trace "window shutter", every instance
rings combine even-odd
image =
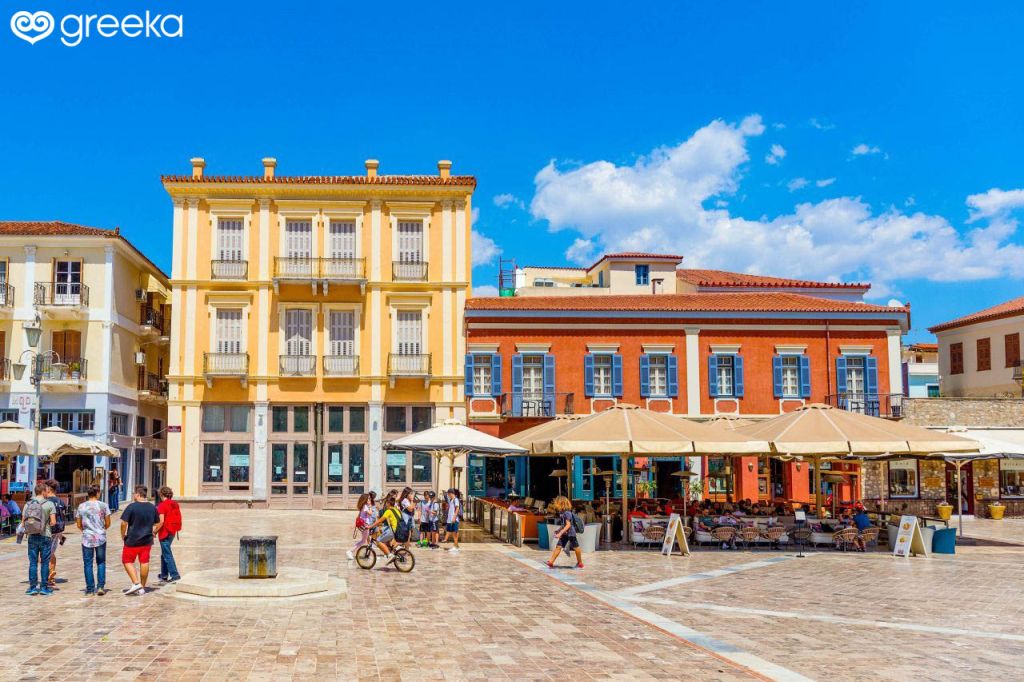
[[[708,377],[709,395],[712,399],[718,396],[717,379],[717,355],[711,354],[708,359]]]
[[[878,394],[878,379],[877,358],[869,356],[865,358],[865,392],[871,396]]]
[[[647,399],[650,395],[650,357],[646,354],[640,354],[640,396]]]
[[[836,358],[836,389],[839,394],[845,394],[847,390],[847,364],[845,356],[840,356]]]
[[[623,378],[622,357],[619,353],[612,356],[612,394],[616,397],[622,397],[623,393]]]
[[[494,353],[491,357],[491,394],[495,397],[500,396],[502,392],[502,359],[500,354]]]
[[[779,398],[783,397],[783,358],[780,356],[774,356],[772,359],[772,368],[773,394],[775,398]]]
[[[522,416],[523,367],[521,354],[516,353],[512,357],[512,412],[513,416]]]
[[[594,394],[594,358],[592,354],[586,354],[584,360],[584,393],[586,397],[592,397]]]
[[[678,367],[677,358],[674,354],[666,357],[666,373],[667,393],[669,397],[675,398],[679,396],[678,375]]]
[[[465,388],[465,395],[468,399],[474,396],[473,388],[474,384],[474,358],[473,354],[467,353],[465,356],[464,382]]]
[[[736,354],[733,358],[734,366],[734,393],[735,397],[740,398],[744,396],[744,381],[743,358]]]
[[[809,357],[803,354],[799,359],[799,372],[801,397],[807,399],[811,398],[811,380],[809,364]]]
[[[557,407],[555,401],[555,356],[550,354],[545,354],[543,362],[543,380],[544,400],[546,405],[550,405],[550,414],[545,416],[554,416],[557,412]]]

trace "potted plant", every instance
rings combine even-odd
[[[939,517],[941,519],[944,521],[948,521],[951,517],[953,506],[944,500],[936,505],[936,510]]]
[[[635,488],[638,498],[647,498],[655,490],[656,484],[651,481],[636,481]]]
[[[76,381],[80,378],[81,370],[81,365],[80,361],[75,360],[68,363],[68,367],[71,377],[71,379]]]
[[[988,506],[988,510],[990,517],[994,520],[1002,520],[1005,512],[1005,506],[998,500],[991,502]]]

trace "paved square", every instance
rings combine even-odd
[[[266,604],[205,604],[175,599],[165,587],[136,598],[119,594],[128,583],[119,564],[120,540],[110,541],[107,596],[85,598],[77,533],[60,550],[58,591],[51,597],[25,597],[27,565],[24,546],[0,541],[0,595],[9,618],[0,650],[6,679],[147,679],[192,680],[318,678],[354,680],[743,679],[989,679],[1017,677],[1024,650],[1024,546],[960,547],[955,557],[903,560],[881,554],[816,552],[801,560],[786,552],[697,550],[689,557],[663,557],[652,551],[614,551],[588,556],[585,570],[543,567],[546,552],[491,543],[467,544],[461,554],[416,549],[417,567],[408,575],[378,568],[367,572],[344,560],[344,550],[351,545],[351,513],[292,511],[186,511],[185,528],[175,550],[182,572],[237,565],[237,538],[243,534],[279,534],[279,564],[326,571],[348,581],[348,597]],[[1012,541],[1013,531],[999,526],[988,534]]]

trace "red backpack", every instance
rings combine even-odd
[[[167,500],[168,509],[164,514],[164,523],[163,530],[172,535],[178,533],[182,527],[182,518],[179,504],[173,500]]]

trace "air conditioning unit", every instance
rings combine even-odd
[[[135,290],[135,296],[137,301],[142,302],[146,300],[146,291],[140,288]]]

